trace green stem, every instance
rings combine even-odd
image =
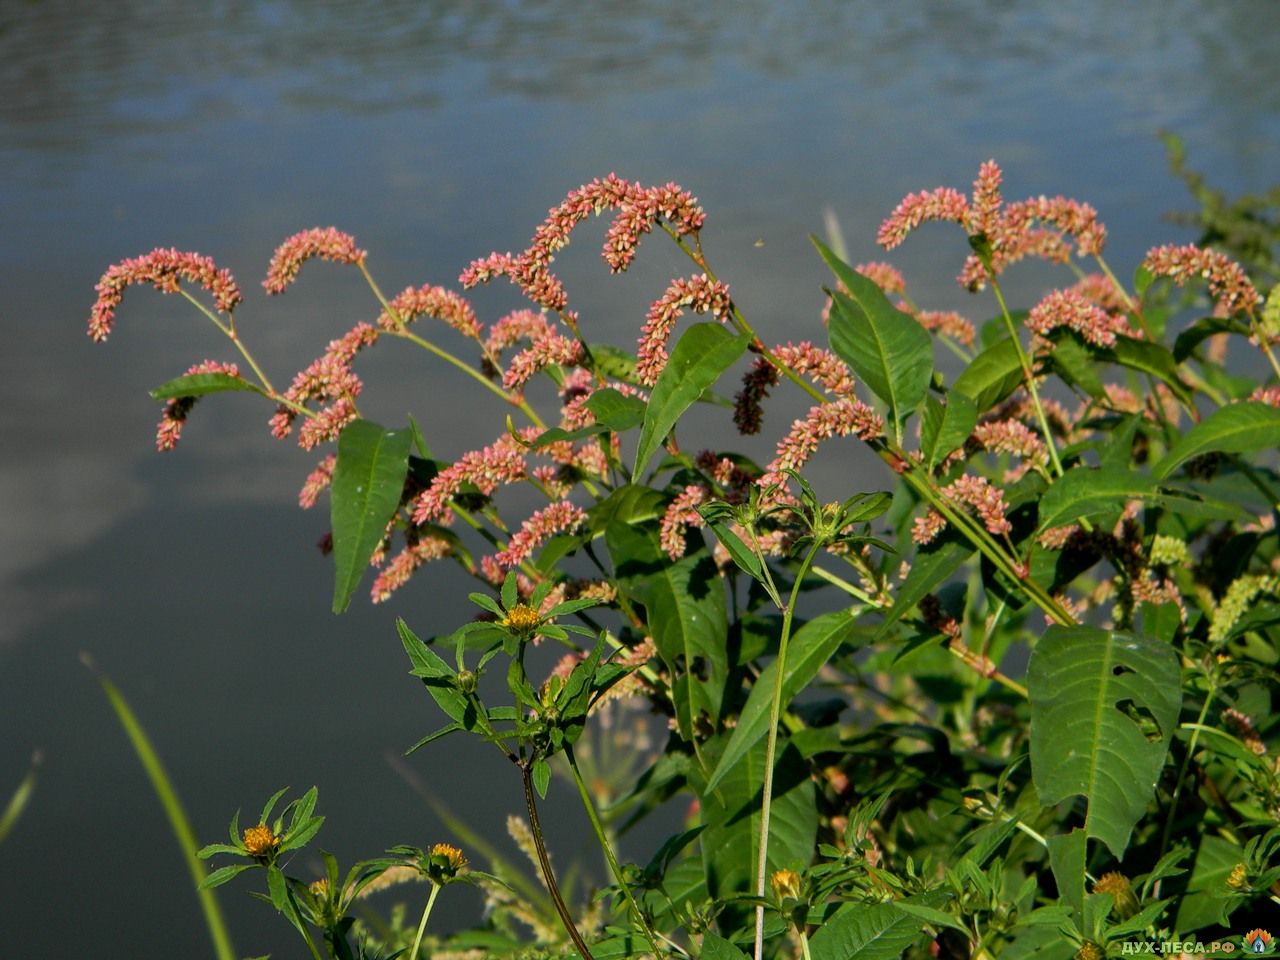
[[[767,881],[767,860],[772,798],[773,774],[787,653],[794,612],[801,586],[810,567],[820,548],[819,542],[815,542],[804,558],[795,579],[787,605],[783,610],[783,622],[775,673],[766,748],[756,883],[756,896],[764,898]],[[754,951],[754,960],[761,960],[763,952],[764,906],[760,903],[756,909],[756,925]]]
[[[417,960],[429,917],[436,899],[441,889],[440,885],[432,883],[432,889],[418,926],[413,947],[409,955],[410,960]]]
[[[1162,832],[1158,856],[1162,858],[1167,850],[1184,782],[1197,745],[1200,732],[1199,728],[1204,722],[1216,694],[1216,685],[1212,676],[1206,676],[1210,684],[1201,709],[1187,745],[1187,749],[1179,769],[1167,816]],[[1157,881],[1152,890],[1152,898],[1159,898],[1161,881]]]
[[[520,767],[527,810],[529,814],[530,826],[539,863],[547,888],[562,924],[583,960],[595,960],[581,934],[578,930],[558,888],[546,849],[537,809],[532,779],[532,762],[520,761]]]
[[[1064,472],[1057,451],[1055,442],[1035,384],[1035,377],[1030,360],[1021,343],[1018,331],[1004,298],[999,284],[993,276],[991,280],[991,286],[1001,311],[1004,322],[1014,344],[1023,372],[1027,389],[1043,433],[1046,447],[1056,474],[1060,477]]]
[[[811,960],[811,958],[809,942],[806,931],[802,927],[797,930],[801,941],[803,960]]]
[[[180,287],[178,292],[206,316],[225,335],[232,341],[241,355],[249,365],[265,390],[276,397],[277,393],[271,382],[254,358],[239,338],[235,328],[233,316],[228,315],[228,322],[225,324],[199,300],[190,294],[186,289]]]
[[[602,848],[611,871],[624,897],[644,935],[654,952],[655,960],[663,955],[655,934],[648,923],[624,877],[623,873],[580,771],[571,745],[566,743],[564,749],[575,783],[593,829]]]

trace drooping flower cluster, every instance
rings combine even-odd
[[[378,319],[378,325],[387,330],[396,330],[422,316],[436,317],[468,338],[479,340],[481,325],[471,304],[461,295],[442,286],[428,284],[418,288],[409,287],[388,302],[388,309],[384,309]]]
[[[1107,233],[1092,206],[1063,197],[1036,197],[1005,205],[1001,195],[1002,172],[994,160],[982,163],[970,200],[954,188],[942,187],[906,196],[881,226],[876,240],[886,249],[892,249],[902,243],[910,232],[929,220],[961,223],[970,237],[985,236],[990,252],[991,268],[997,276],[1009,265],[1030,256],[1065,263],[1073,249],[1082,256],[1101,254]],[[979,289],[990,279],[986,267],[977,255],[970,255],[957,281],[971,289]]]
[[[992,485],[986,478],[965,473],[940,491],[946,499],[958,506],[967,506],[975,512],[988,531],[997,536],[1006,534],[1013,528],[1007,517],[1008,505],[1000,488]],[[915,520],[912,533],[913,540],[918,544],[922,545],[932,542],[946,527],[945,518],[935,510],[930,510],[926,515]]]
[[[652,386],[668,361],[666,345],[670,338],[672,329],[679,316],[687,309],[697,313],[710,313],[721,323],[728,322],[731,305],[728,287],[719,281],[713,281],[704,273],[686,279],[678,278],[673,281],[661,297],[652,304],[641,332],[637,355],[637,376],[641,383]]]
[[[340,338],[330,341],[323,354],[297,375],[284,395],[285,402],[280,405],[270,421],[273,435],[281,439],[289,434],[301,408],[311,401],[329,403],[303,422],[299,432],[299,446],[309,450],[323,442],[334,439],[344,426],[356,418],[355,399],[363,389],[363,383],[350,367],[357,353],[376,342],[381,331],[369,323],[359,323]]]
[[[1054,290],[1029,311],[1026,324],[1033,332],[1046,337],[1056,328],[1065,327],[1079,334],[1088,343],[1101,347],[1111,347],[1115,345],[1117,336],[1134,336],[1136,332],[1131,329],[1123,316],[1110,313],[1073,290]]]
[[[1207,281],[1209,292],[1215,301],[1214,316],[1226,317],[1241,312],[1251,314],[1260,301],[1260,296],[1240,265],[1223,254],[1191,244],[1181,245],[1166,245],[1150,249],[1141,265],[1155,277],[1167,277],[1180,286],[1195,278]]]
[[[914,314],[917,321],[927,330],[950,338],[967,347],[972,346],[975,340],[976,332],[973,323],[956,311],[922,310]]]
[[[979,423],[974,429],[972,437],[984,450],[1016,456],[1023,461],[1023,469],[1012,471],[1010,476],[1006,477],[1007,483],[1016,480],[1029,467],[1034,468],[1043,467],[1047,460],[1047,450],[1044,442],[1037,432],[1018,419],[1010,418]]]
[[[539,371],[551,365],[572,366],[582,363],[583,349],[581,342],[567,338],[550,329],[541,332],[532,342],[529,347],[514,356],[503,376],[503,387],[509,391],[520,392],[527,382]]]
[[[744,435],[753,435],[759,433],[763,423],[763,400],[768,397],[770,388],[779,383],[779,374],[777,368],[764,357],[759,357],[743,376],[741,388],[735,396],[734,411],[734,423],[739,432]]]
[[[334,468],[336,464],[336,455],[330,454],[323,458],[307,477],[299,493],[298,499],[299,505],[302,509],[310,509],[316,504],[321,493],[331,485]]]
[[[683,556],[686,548],[686,535],[689,526],[703,527],[703,521],[696,508],[707,500],[710,495],[708,488],[700,484],[691,484],[685,486],[668,507],[660,524],[660,543],[663,549],[672,560],[676,560]]]
[[[125,260],[108,268],[96,286],[97,298],[92,308],[88,324],[88,335],[97,342],[102,342],[109,336],[114,324],[115,312],[123,297],[124,290],[130,285],[148,283],[164,293],[178,293],[181,280],[196,284],[213,294],[217,311],[230,315],[242,299],[241,291],[228,270],[217,268],[211,258],[192,252],[182,252],[172,248],[157,248],[148,254]]]
[[[482,565],[486,575],[492,582],[500,582],[505,572],[523,563],[537,547],[557,533],[574,530],[587,519],[585,511],[568,501],[560,501],[537,511],[522,523],[521,528],[511,537],[507,547],[495,555],[483,558]]]
[[[431,531],[413,531],[411,542],[380,571],[371,588],[371,597],[374,604],[386,601],[396,589],[404,585],[418,568],[427,562],[449,556],[452,552],[452,543],[445,535]]]
[[[353,237],[332,227],[322,228],[317,227],[302,231],[286,239],[274,252],[263,285],[267,292],[274,295],[283,293],[296,278],[303,263],[308,259],[317,258],[345,264],[358,264],[366,258],[366,251],[357,248]]]
[[[865,441],[879,437],[883,431],[883,419],[870,406],[856,399],[843,397],[834,401],[812,407],[805,418],[796,420],[788,433],[777,445],[775,457],[757,483],[762,488],[776,487],[780,489],[786,484],[785,470],[799,470],[813,455],[822,441],[831,437],[853,435]]]
[[[650,231],[659,220],[665,221],[677,235],[686,235],[700,230],[706,215],[691,195],[674,184],[647,188],[610,174],[603,179],[596,179],[570,192],[537,229],[527,249],[519,255],[496,252],[473,262],[460,276],[460,282],[467,288],[503,275],[519,286],[531,301],[553,311],[563,311],[568,303],[562,282],[549,270],[556,254],[568,244],[573,229],[587,218],[609,209],[618,211],[606,235],[603,256],[613,272],[625,270],[632,261],[641,236]]]
[[[517,440],[509,434],[504,434],[492,444],[480,450],[468,452],[454,464],[438,473],[428,488],[416,497],[413,504],[412,519],[415,524],[441,520],[447,515],[449,502],[466,484],[471,484],[487,497],[500,486],[512,484],[524,480],[528,474],[524,451]]]
[[[831,351],[818,347],[807,341],[788,343],[776,346],[772,352],[775,357],[797,373],[808,376],[816,385],[838,398],[853,396],[855,382],[847,365]]]
[[[180,439],[183,426],[190,412],[199,398],[194,396],[186,396],[167,399],[157,426],[156,443],[157,450],[162,452],[174,449]],[[189,368],[184,375],[219,373],[235,377],[240,376],[237,364],[206,360]]]

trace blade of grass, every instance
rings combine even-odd
[[[32,756],[31,764],[28,772],[13,794],[3,814],[0,818],[0,842],[3,842],[21,816],[33,793],[37,777],[36,772],[41,762],[42,756],[38,750]]]
[[[199,846],[188,816],[154,747],[126,700],[110,679],[97,670],[89,656],[82,653],[81,660],[95,675],[127,735],[151,782],[152,788],[163,807],[183,854],[201,905],[218,960],[238,960],[213,889],[198,889],[206,874],[205,864],[196,856]]]

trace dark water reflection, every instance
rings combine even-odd
[[[290,506],[312,458],[266,436],[265,409],[240,396],[197,408],[182,448],[162,458],[148,452],[156,408],[144,391],[225,348],[180,302],[137,290],[108,345],[93,347],[83,333],[94,282],[107,264],[162,244],[203,251],[234,271],[247,291],[241,327],[276,380],[286,380],[332,337],[376,312],[357,279],[321,265],[286,297],[270,303],[256,286],[275,243],[298,228],[333,223],[357,235],[385,289],[451,280],[472,256],[519,246],[565,190],[604,172],[687,185],[708,207],[707,249],[741,305],[775,339],[814,337],[823,275],[806,241],[828,206],[839,215],[855,259],[872,259],[874,227],[906,190],[969,182],[981,159],[1001,159],[1010,196],[1063,192],[1094,203],[1111,229],[1109,259],[1123,277],[1150,244],[1186,236],[1160,217],[1187,202],[1165,170],[1158,129],[1182,133],[1192,160],[1233,193],[1280,181],[1279,19],[1271,2],[1027,4],[986,0],[922,3],[213,2],[11,2],[0,6],[0,321],[0,503],[0,795],[19,780],[32,748],[44,749],[46,764],[30,813],[0,850],[0,921],[16,956],[208,956],[198,911],[160,812],[77,653],[87,649],[128,693],[169,764],[204,839],[220,838],[227,817],[285,785],[321,787],[325,846],[347,861],[394,843],[449,839],[383,759],[435,725],[434,709],[406,674],[392,624],[400,614],[426,634],[465,617],[467,582],[441,567],[385,609],[358,601],[343,619],[328,615],[329,566],[310,548],[327,524]],[[452,457],[495,436],[504,410],[472,395],[458,378],[403,351],[379,350],[367,360],[367,413],[391,423],[415,412],[437,452]],[[598,226],[557,264],[594,337],[633,338],[648,302],[683,263],[651,238],[632,273],[610,279],[597,258]],[[417,755],[414,769],[491,837],[520,803],[512,772],[458,740]],[[894,254],[922,303],[986,314],[948,281],[963,258],[955,237],[938,228]],[[297,954],[271,911],[235,891],[224,897],[242,953]],[[843,449],[825,453],[819,479],[832,490],[886,483]],[[583,825],[562,791],[553,842],[563,864],[583,850]],[[1013,276],[1015,300],[1031,296],[1054,278],[1030,269]],[[476,303],[487,320],[515,303],[508,290],[482,291]],[[440,915],[458,921],[465,891]]]

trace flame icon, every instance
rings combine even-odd
[[[1255,954],[1263,954],[1271,952],[1274,942],[1273,936],[1267,931],[1259,928],[1250,931],[1243,936],[1243,943],[1246,951]]]

